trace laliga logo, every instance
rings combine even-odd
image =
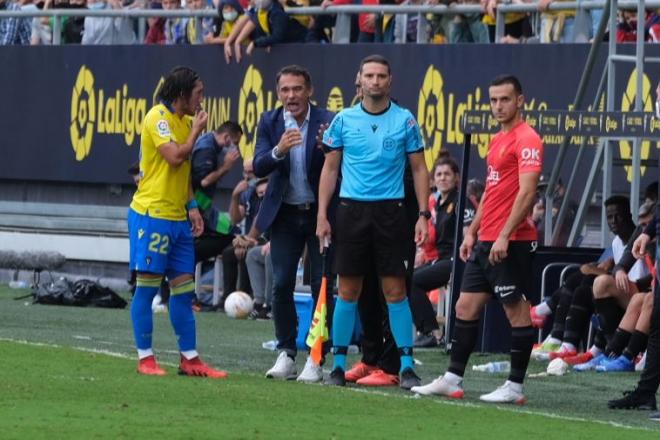
[[[105,99],[105,89],[94,90],[95,79],[91,70],[84,65],[80,69],[72,92],[70,136],[72,146],[76,155],[76,161],[83,161],[91,151],[93,135],[95,131],[99,134],[116,134],[123,135],[124,142],[128,146],[132,145],[137,134],[141,132],[143,119],[146,113],[146,99],[128,97],[128,85],[124,84]]]
[[[441,148],[443,139],[443,131],[445,128],[445,113],[443,89],[443,79],[439,71],[432,64],[427,68],[422,87],[419,92],[417,118],[420,124],[420,128],[428,142],[425,151],[425,157],[428,168],[430,169]]]
[[[336,113],[344,109],[344,104],[342,90],[338,87],[333,87],[329,93],[326,106],[327,110],[331,111]]]
[[[70,131],[71,143],[76,156],[76,161],[82,161],[90,152],[92,141],[96,111],[96,104],[93,87],[94,85],[94,77],[90,70],[83,65],[79,72],[72,92],[71,109],[71,120]]]
[[[625,91],[622,99],[621,108],[622,112],[633,111],[635,107],[635,103],[637,83],[637,73],[635,68],[631,74]],[[644,74],[643,79],[642,92],[644,97],[642,111],[653,111],[653,101],[651,97],[651,84],[647,76]],[[632,159],[632,144],[628,141],[623,140],[619,142],[620,155],[622,159]],[[642,141],[641,146],[641,160],[649,159],[651,145],[651,141]],[[627,180],[632,182],[632,167],[628,165],[624,166],[627,173]],[[645,166],[640,166],[641,174],[644,175],[646,168]]]
[[[242,157],[251,157],[254,153],[256,141],[256,134],[257,122],[264,109],[263,79],[259,71],[251,64],[247,69],[242,87],[240,91],[238,115],[238,123],[243,129],[244,135],[241,139],[239,147]]]

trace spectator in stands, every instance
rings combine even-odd
[[[307,28],[294,18],[286,13],[282,5],[276,0],[256,0],[256,11],[250,14],[250,18],[255,26],[255,37],[246,50],[246,54],[250,55],[255,48],[268,48],[276,44],[302,42],[304,42],[307,32]]]
[[[620,20],[617,26],[616,41],[619,42],[636,42],[637,36],[637,23],[638,19],[636,10],[620,10]],[[645,30],[644,40],[652,42],[660,42],[660,16],[654,11],[646,9],[646,12],[644,30]]]
[[[504,17],[505,21],[504,36],[512,39],[519,40],[530,36],[532,32],[526,14],[522,13],[508,13]],[[503,3],[512,3],[503,0],[482,0],[482,5],[486,13],[482,21],[488,26],[489,38],[490,42],[495,42],[496,24],[496,13],[497,5]],[[522,0],[513,0],[513,3],[526,3]]]
[[[357,42],[362,43],[375,42],[376,28],[378,18],[377,14],[371,13],[363,13],[358,15],[359,31]],[[338,6],[341,5],[345,5],[356,4],[353,0],[323,0],[320,7],[325,8],[334,5]],[[378,5],[380,0],[362,0],[357,2],[357,4],[368,5]]]
[[[553,2],[571,1],[569,0],[539,0],[537,7],[542,12],[541,19],[541,32],[540,39],[541,43],[567,43],[574,42],[574,27],[576,14],[575,10],[550,11],[548,7]]]
[[[419,21],[420,14],[415,13],[395,14],[397,15],[385,14],[382,18],[382,42],[411,43],[419,42],[426,43],[430,41],[432,33],[432,27],[428,21],[425,20]],[[404,0],[398,5],[405,6],[412,6],[429,4],[429,0]]]
[[[31,36],[30,45],[49,45],[52,41],[52,33],[48,17],[35,17],[31,19],[32,26],[31,31]],[[42,0],[40,2],[25,4],[22,9],[26,11],[30,10],[35,11],[39,9],[48,9],[48,5],[51,0],[42,1]]]
[[[166,44],[170,45],[173,44],[183,44],[187,43],[186,32],[187,19],[180,17],[178,18],[170,18],[166,20],[165,25]],[[162,0],[162,7],[166,10],[177,10],[181,8],[181,4],[180,0]]]
[[[102,45],[133,44],[136,42],[136,38],[130,18],[124,17],[91,17],[89,16],[84,18],[84,27],[82,39],[82,44],[91,45]],[[91,10],[102,10],[108,8],[118,10],[122,9],[122,5],[121,0],[87,0],[87,7]]]
[[[166,44],[166,38],[165,29],[166,19],[163,17],[152,17],[147,19],[148,29],[146,34],[144,44],[156,44],[161,45]],[[150,9],[162,9],[162,3],[159,1],[152,1],[150,4]]]
[[[61,24],[62,32],[62,42],[68,44],[80,44],[82,41],[85,17],[80,16],[72,17],[64,16]],[[86,8],[86,0],[70,0],[68,1],[64,0],[59,3],[55,2],[54,7],[57,8],[82,9]],[[51,27],[53,27],[53,23],[51,21]]]
[[[256,8],[251,0],[248,9],[241,16],[236,19],[236,22],[232,28],[224,44],[224,50],[225,60],[228,64],[233,56],[237,63],[241,62],[242,54],[242,46],[249,44],[254,31],[257,27],[250,17],[256,13]]]
[[[449,41],[452,43],[488,43],[490,40],[487,26],[483,21],[483,14],[476,13],[470,14],[458,14],[453,17],[452,23],[450,29],[450,36]],[[479,4],[482,0],[460,0],[458,4]]]
[[[191,175],[194,194],[204,220],[204,233],[195,239],[195,251],[196,261],[202,261],[221,254],[225,248],[232,243],[234,229],[229,214],[221,211],[213,206],[213,199],[215,195],[217,182],[234,167],[240,157],[237,146],[243,134],[241,127],[236,122],[228,121],[220,125],[215,131],[202,135],[197,141],[192,153]]]
[[[189,44],[202,44],[204,41],[205,34],[204,36],[203,17],[189,17],[186,21],[186,39]],[[186,6],[192,11],[201,10],[205,8],[205,0],[186,0]]]
[[[30,17],[10,17],[8,18],[0,18],[0,45],[29,45],[31,40],[32,22]],[[10,1],[12,0],[0,0],[0,10],[19,11],[26,2],[26,0]]]
[[[219,29],[216,29],[217,32],[206,34],[203,41],[208,44],[224,44],[238,23],[244,24],[243,18],[244,16],[244,10],[238,0],[222,0],[219,5],[219,11],[222,18],[219,22]]]

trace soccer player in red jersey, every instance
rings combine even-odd
[[[477,341],[479,317],[487,302],[494,296],[501,302],[512,328],[511,349],[511,369],[507,382],[493,392],[479,397],[483,402],[524,404],[525,398],[522,387],[535,335],[531,322],[527,295],[531,286],[531,260],[536,248],[537,232],[529,215],[535,199],[536,188],[542,169],[543,146],[540,137],[523,119],[521,114],[524,98],[519,80],[510,74],[495,78],[490,84],[489,91],[492,113],[501,125],[501,130],[492,138],[487,155],[487,176],[485,192],[473,221],[466,233],[460,248],[460,258],[466,262],[459,299],[456,305],[456,318],[452,340],[451,362],[445,374],[427,385],[412,388],[413,392],[424,395],[442,395],[454,398],[463,398],[462,382],[466,366]]]

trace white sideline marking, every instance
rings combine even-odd
[[[454,400],[445,399],[441,397],[428,397],[415,394],[408,395],[392,394],[371,389],[346,387],[345,389],[356,392],[370,394],[375,394],[388,397],[398,397],[406,399],[423,399],[433,403],[463,407],[484,408],[495,408],[502,411],[519,414],[521,413],[531,415],[576,422],[595,423],[621,428],[636,430],[655,431],[645,427],[641,427],[626,425],[617,422],[587,419],[576,417],[565,416],[557,414],[538,411],[519,409],[519,407],[509,406],[490,405]]]
[[[431,403],[443,405],[449,405],[470,408],[495,408],[501,411],[520,414],[521,413],[525,414],[575,422],[592,423],[627,429],[654,432],[656,431],[646,427],[632,426],[610,421],[588,419],[576,417],[572,417],[539,411],[525,410],[514,407],[508,407],[496,405],[488,405],[469,402],[429,397],[424,397],[416,394],[406,395],[387,393],[373,389],[346,387],[344,389],[352,392],[398,398],[418,400],[423,399]],[[92,349],[84,347],[72,347],[55,344],[12,339],[0,337],[0,341],[16,343],[27,345],[54,348],[70,348],[84,352],[106,355],[112,357],[126,359],[135,360],[135,356],[122,353],[99,349]],[[264,376],[260,374],[241,372],[242,375],[257,377],[261,378]],[[159,361],[160,364],[175,367],[179,365]],[[312,385],[323,386],[322,384],[308,384],[307,386]]]
[[[106,355],[112,357],[131,360],[137,360],[136,355],[131,355],[112,351],[104,349],[99,349],[75,346],[64,346],[57,344],[36,342],[24,340],[20,340],[9,338],[4,338],[0,337],[0,341],[16,343],[33,346],[53,348],[68,348],[83,352]],[[178,367],[178,364],[158,361],[160,364],[174,367]]]

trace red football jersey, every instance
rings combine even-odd
[[[519,190],[519,175],[530,172],[541,173],[542,169],[543,149],[541,138],[524,120],[508,132],[501,131],[492,138],[487,155],[487,163],[488,167],[483,209],[479,232],[479,241],[496,241],[512,210],[513,204]],[[532,241],[537,240],[537,231],[530,216],[521,222],[509,238],[510,240],[525,241]]]

